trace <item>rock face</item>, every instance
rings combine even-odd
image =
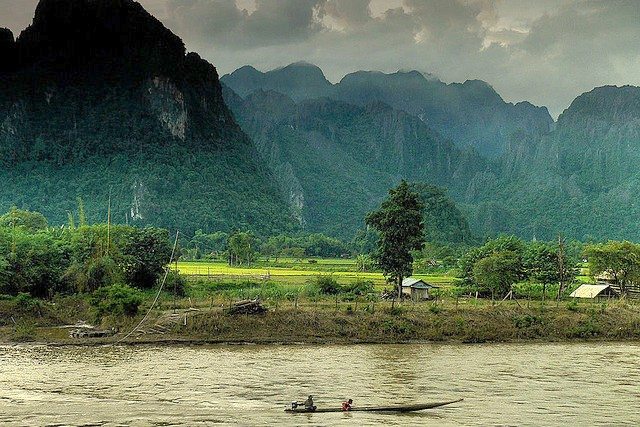
[[[0,73],[9,71],[13,67],[16,62],[15,53],[15,45],[14,38],[12,32],[8,29],[4,28],[0,28]]]
[[[231,105],[242,125],[255,140],[267,164],[286,169],[287,182],[296,184],[304,196],[302,215],[310,227],[334,233],[341,232],[330,227],[332,222],[350,208],[356,219],[377,203],[387,189],[401,177],[446,187],[457,202],[462,203],[476,234],[514,233],[525,238],[554,239],[559,233],[578,239],[640,239],[640,199],[640,174],[636,171],[640,160],[640,88],[605,86],[580,95],[554,124],[546,109],[524,102],[513,104],[504,102],[491,86],[481,81],[448,84],[414,71],[388,74],[377,72],[358,72],[347,75],[336,85],[322,87],[321,92],[306,91],[295,84],[283,87],[272,84],[271,75],[246,67],[222,78],[223,83],[242,88],[243,100]],[[352,230],[356,225],[355,220],[342,228]],[[314,71],[306,79],[313,82]]]
[[[185,234],[199,228],[211,230],[245,226],[255,217],[255,230],[287,229],[293,224],[285,201],[280,195],[268,170],[257,162],[258,155],[252,143],[235,122],[224,102],[216,69],[194,53],[186,54],[183,42],[133,0],[40,0],[32,23],[14,42],[10,32],[0,31],[0,55],[14,59],[0,70],[0,160],[4,182],[9,182],[0,191],[0,209],[15,205],[42,211],[53,223],[66,221],[67,211],[74,211],[76,196],[84,199],[90,219],[103,220],[104,203],[110,192],[113,196],[114,217],[118,222],[131,221],[180,228]]]
[[[605,86],[580,95],[559,118],[554,131],[543,137],[526,144],[513,145],[505,157],[509,162],[510,175],[504,174],[512,179],[508,190],[496,196],[506,200],[518,217],[533,219],[527,223],[523,219],[519,225],[530,235],[544,236],[562,233],[581,239],[594,238],[630,239],[637,240],[640,236],[637,225],[640,220],[640,176],[636,168],[640,162],[640,88],[628,86],[621,87]]]
[[[257,90],[244,98],[225,88],[224,96],[241,125],[254,141],[264,162],[274,171],[281,189],[298,215],[301,224],[307,231],[322,232],[348,239],[363,226],[363,217],[378,205],[389,189],[402,178],[448,186],[454,194],[464,197],[469,193],[468,184],[478,172],[486,170],[487,165],[476,153],[459,151],[452,143],[430,129],[418,118],[378,102],[363,107],[327,98],[305,100],[297,103],[289,97],[278,92]]]

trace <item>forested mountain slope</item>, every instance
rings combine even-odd
[[[69,212],[76,211],[76,197],[84,199],[89,220],[106,220],[108,198],[111,193],[113,221],[156,225],[179,229],[188,234],[196,229],[228,230],[234,227],[250,228],[264,233],[289,230],[297,226],[268,169],[261,165],[255,147],[235,122],[223,100],[217,73],[214,67],[193,53],[186,54],[183,42],[133,0],[40,0],[32,23],[15,41],[8,29],[0,32],[0,154],[0,209],[4,211],[12,205],[42,212],[54,224],[66,223]]]
[[[489,165],[472,150],[459,150],[451,142],[432,130],[416,117],[379,102],[359,106],[327,98],[311,99],[297,102],[279,92],[256,90],[244,99],[225,87],[225,98],[240,124],[251,136],[266,163],[272,168],[282,190],[296,212],[303,227],[311,231],[320,231],[345,238],[352,236],[363,224],[364,215],[378,205],[388,190],[402,178],[448,187],[453,194],[471,201],[481,197],[482,189],[475,190],[468,184],[475,181],[475,176],[484,174]]]
[[[526,224],[513,222],[508,226],[512,230],[519,227],[529,235],[547,236],[560,232],[579,238],[616,239],[640,240],[640,169],[640,88],[629,86],[620,87],[604,86],[580,95],[559,118],[555,131],[536,141],[526,150],[514,147],[504,157],[503,190],[498,196],[512,206],[512,219],[530,217],[530,221]]]
[[[473,230],[480,235],[514,233],[525,238],[554,238],[560,233],[579,239],[640,239],[640,210],[637,199],[640,188],[640,175],[636,166],[640,163],[640,89],[635,87],[601,87],[579,96],[554,124],[546,110],[525,102],[514,105],[504,102],[490,86],[480,81],[468,81],[462,84],[446,84],[417,72],[380,73],[376,72],[355,72],[329,88],[325,83],[322,97],[304,91],[298,83],[273,89],[281,94],[296,93],[301,101],[296,104],[290,99],[280,102],[273,91],[267,96],[260,88],[269,84],[273,72],[263,73],[251,68],[253,84],[242,86],[246,99],[268,98],[271,111],[288,104],[280,113],[280,122],[289,125],[305,143],[296,144],[298,154],[304,152],[311,138],[297,127],[303,110],[311,105],[336,114],[324,114],[314,111],[314,131],[336,140],[340,134],[340,148],[355,147],[355,152],[337,155],[329,164],[341,166],[335,171],[327,168],[322,179],[338,186],[345,182],[345,205],[350,199],[355,205],[365,202],[348,193],[360,188],[352,181],[344,180],[347,170],[375,194],[391,180],[403,177],[446,187],[468,216]],[[258,132],[260,120],[246,110],[238,114],[240,122],[263,149],[285,139],[267,132]],[[296,73],[308,72],[308,79],[317,88],[324,77],[319,69],[307,64]],[[238,84],[242,76],[236,72],[222,78],[223,82]],[[389,120],[376,114],[385,109],[397,119]],[[248,100],[248,111],[257,111],[261,109]],[[298,180],[302,165],[292,168]],[[388,123],[398,123],[401,116],[402,126],[394,127]],[[387,176],[387,180],[375,178],[375,174]],[[346,166],[346,158],[353,161],[353,166]],[[354,130],[344,133],[345,126]],[[367,112],[358,116],[353,111]],[[471,146],[478,150],[460,149]],[[447,138],[455,144],[443,143]]]

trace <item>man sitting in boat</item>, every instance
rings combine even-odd
[[[312,395],[309,395],[307,399],[303,402],[303,404],[306,410],[313,411],[317,410],[316,409],[316,407],[313,402],[313,398]]]
[[[348,399],[347,401],[343,401],[342,404],[342,411],[350,411],[352,407],[352,403],[353,403],[352,399]]]

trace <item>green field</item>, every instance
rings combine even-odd
[[[291,259],[279,259],[277,263],[262,261],[250,267],[232,267],[223,261],[217,261],[177,262],[178,273],[189,276],[197,276],[228,280],[268,280],[276,282],[304,284],[318,275],[330,274],[341,284],[351,283],[360,280],[367,280],[381,286],[385,284],[385,280],[381,272],[358,272],[354,259],[315,259],[313,263]],[[417,274],[413,275],[437,286],[445,286],[454,284],[458,279],[450,276],[434,274]]]

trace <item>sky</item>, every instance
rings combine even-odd
[[[330,81],[337,82],[346,74],[358,70],[377,70],[388,72],[413,69],[434,75],[445,82],[462,82],[468,79],[481,79],[491,84],[506,101],[517,102],[525,100],[548,107],[555,118],[580,94],[601,85],[640,85],[640,1],[632,0],[139,0],[144,7],[184,40],[188,50],[196,52],[214,64],[221,75],[248,64],[263,71],[303,60],[320,66]],[[30,23],[37,0],[0,0],[0,25],[11,29],[16,35]]]

